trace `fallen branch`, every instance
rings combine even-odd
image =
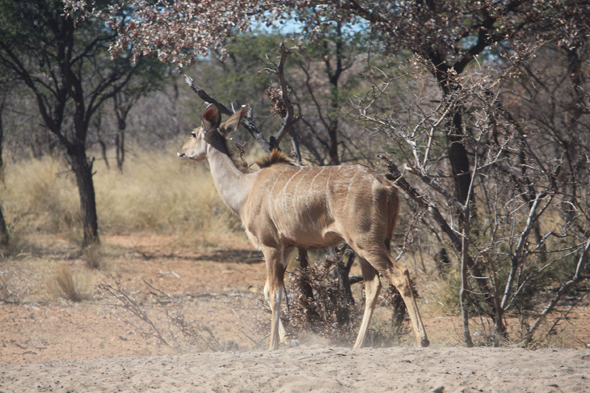
[[[166,296],[172,300],[175,300],[175,298],[169,294],[157,288],[156,288],[149,283],[144,279],[142,279],[143,282],[151,288],[156,291]]]

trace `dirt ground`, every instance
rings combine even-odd
[[[530,350],[505,348],[461,348],[459,322],[453,317],[425,316],[425,326],[432,344],[428,349],[414,349],[412,336],[394,348],[368,348],[353,351],[347,347],[337,347],[315,337],[307,336],[301,339],[301,346],[266,352],[269,315],[263,306],[264,266],[261,255],[242,239],[230,239],[222,249],[193,252],[176,246],[175,238],[145,236],[107,236],[99,253],[83,254],[61,239],[45,239],[44,253],[25,253],[14,261],[0,263],[5,302],[0,303],[0,392],[188,391],[193,392],[316,391],[323,392],[384,391],[424,392],[443,387],[445,392],[581,392],[590,391],[590,309],[575,309],[563,325],[553,345],[570,348]],[[64,265],[73,273],[76,284],[89,294],[88,299],[78,302],[60,300],[56,293],[54,281]],[[127,292],[149,323],[144,322],[104,289]],[[101,269],[89,271],[86,266],[88,259],[100,265]],[[179,330],[179,326],[196,329],[185,337]],[[477,337],[479,329],[474,325],[472,333]],[[186,323],[173,325],[174,320]]]

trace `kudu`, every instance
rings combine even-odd
[[[423,346],[429,345],[412,290],[408,270],[400,268],[391,255],[391,241],[399,210],[399,200],[394,184],[364,165],[348,165],[317,167],[293,166],[275,150],[260,170],[244,173],[234,163],[228,152],[225,137],[238,127],[249,108],[245,106],[222,124],[220,110],[211,104],[202,115],[201,126],[193,131],[190,137],[179,149],[177,156],[197,161],[208,160],[215,185],[226,204],[241,218],[247,234],[254,246],[263,252],[266,263],[267,277],[265,289],[268,293],[272,314],[270,349],[277,349],[284,332],[280,320],[280,311],[284,274],[291,252],[297,247],[307,249],[332,247],[344,241],[358,254],[366,289],[366,303],[363,319],[354,348],[360,348],[363,344],[381,286],[378,274],[382,274],[398,289],[404,300],[419,343]]]

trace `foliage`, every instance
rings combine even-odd
[[[91,7],[84,1],[66,0],[71,13],[83,11],[88,15],[99,15],[107,19],[111,27],[121,33],[111,51],[117,56],[132,41],[135,55],[157,51],[159,58],[181,66],[193,64],[197,57],[210,49],[223,51],[237,32],[251,31],[254,22],[259,22],[271,27],[292,19],[302,22],[304,30],[313,33],[330,21],[355,24],[364,21],[374,36],[389,50],[403,47],[425,57],[438,57],[444,63],[451,61],[464,66],[490,44],[508,39],[514,41],[524,38],[528,35],[549,36],[568,43],[583,42],[588,32],[588,3],[584,1],[563,1],[552,0],[534,1],[516,0],[507,2],[453,1],[438,2],[430,1],[404,1],[393,4],[368,0],[362,1],[347,0],[338,2],[311,0],[302,2],[293,0],[277,2],[261,0],[195,2],[183,0],[153,3],[134,0],[123,1],[107,14]],[[120,25],[121,10],[126,7],[132,11],[130,25]]]

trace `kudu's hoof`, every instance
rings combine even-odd
[[[421,341],[421,347],[427,347],[431,344],[430,343],[428,339],[424,339],[422,340]]]

